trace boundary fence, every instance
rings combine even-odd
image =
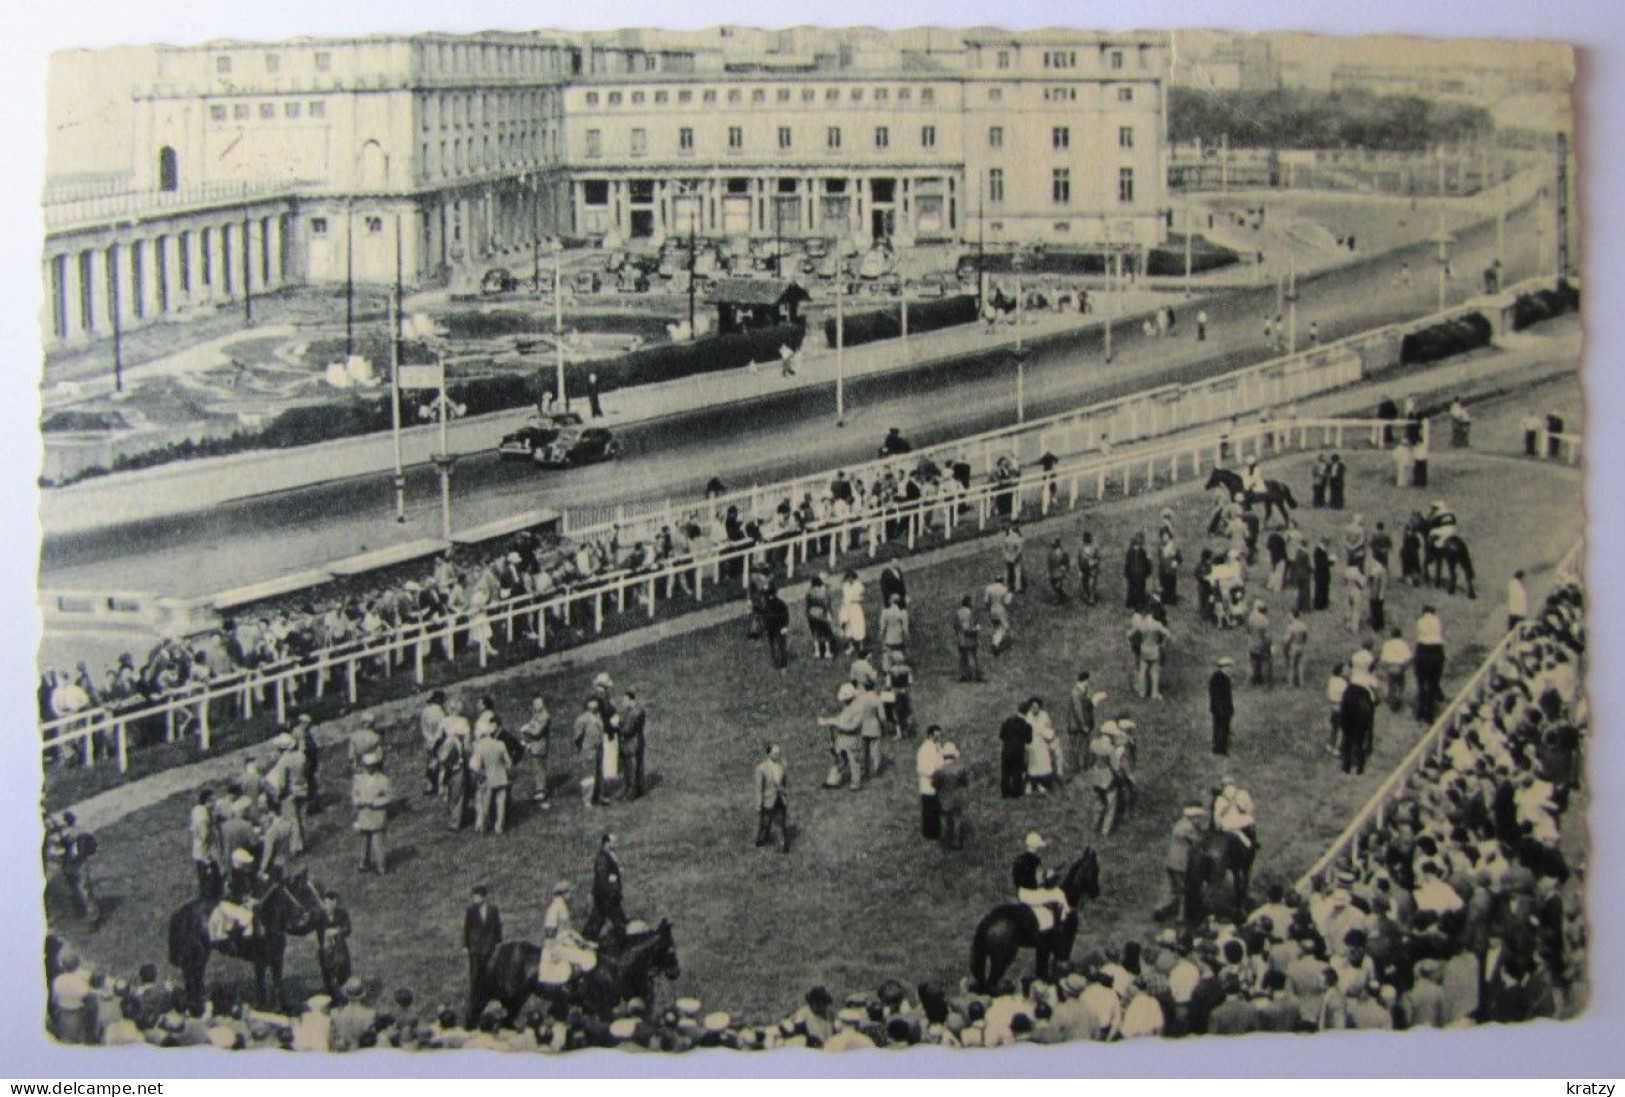
[[[1497,667],[1501,666],[1514,646],[1524,638],[1533,625],[1527,622],[1507,632],[1413,748],[1378,788],[1327,850],[1297,882],[1298,891],[1305,894],[1343,860],[1359,857],[1371,833],[1386,824],[1389,810],[1399,798],[1410,778],[1437,755],[1447,737],[1464,715],[1479,699]],[[1555,574],[1561,584],[1582,578],[1584,540],[1574,545],[1556,567]]]
[[[373,681],[410,672],[413,687],[423,687],[436,651],[456,675],[476,674],[490,666],[493,650],[478,637],[500,629],[507,644],[526,640],[537,655],[569,647],[569,632],[595,638],[620,616],[636,612],[653,619],[662,603],[704,604],[708,586],[727,600],[743,596],[752,564],[764,560],[782,580],[791,580],[818,564],[831,570],[872,560],[888,544],[905,553],[979,536],[1008,518],[1042,518],[1115,497],[1127,497],[1191,479],[1224,463],[1318,449],[1380,448],[1393,423],[1385,420],[1309,419],[1261,423],[1194,436],[1129,453],[1076,459],[1011,482],[978,484],[813,529],[798,530],[771,541],[716,545],[697,543],[690,554],[643,571],[610,573],[568,591],[527,593],[483,608],[348,641],[295,660],[223,674],[206,683],[189,684],[169,696],[117,708],[97,707],[41,724],[45,760],[68,761],[70,755],[90,767],[109,760],[127,772],[136,728],[167,743],[194,736],[200,750],[208,752],[222,723],[270,715],[281,725],[294,707],[340,693],[351,707],[359,705]]]

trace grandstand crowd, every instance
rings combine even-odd
[[[1442,1028],[1576,1015],[1586,1002],[1583,847],[1564,828],[1579,800],[1589,716],[1581,685],[1586,643],[1583,590],[1572,581],[1553,591],[1473,688],[1423,763],[1395,783],[1364,837],[1309,884],[1264,883],[1258,907],[1238,922],[1215,917],[1160,930],[1153,938],[1099,944],[1058,968],[1051,983],[1030,978],[993,987],[885,984],[838,998],[822,985],[812,988],[780,1018],[741,1019],[684,997],[665,1008],[637,999],[600,1018],[562,1003],[529,1005],[511,1025],[493,1001],[470,1026],[455,1008],[422,1002],[411,990],[350,977],[335,994],[312,997],[291,1016],[257,1011],[218,987],[202,1017],[185,1013],[181,993],[148,964],[133,976],[95,969],[56,935],[46,943],[50,1030],[61,1042],[333,1051],[378,1047],[561,1051],[592,1046],[675,1051],[712,1046],[748,1050],[789,1046],[842,1050],[920,1045],[995,1047],[1011,1044],[1347,1029]]]

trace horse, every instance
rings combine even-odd
[[[1290,523],[1290,510],[1299,506],[1288,484],[1277,480],[1265,480],[1265,492],[1245,491],[1242,476],[1231,470],[1215,467],[1205,485],[1205,490],[1221,488],[1232,498],[1241,493],[1249,504],[1263,503],[1264,507],[1264,522],[1268,522],[1272,513],[1278,510],[1284,523]]]
[[[273,881],[257,901],[255,934],[239,940],[214,941],[207,926],[214,902],[205,898],[194,899],[172,913],[168,923],[168,954],[170,964],[181,969],[187,1005],[195,1015],[201,1015],[205,1005],[205,972],[211,954],[215,952],[253,964],[259,1001],[268,1007],[275,1004],[267,995],[267,975],[270,974],[272,996],[280,996],[284,957],[288,938],[306,936],[318,929],[323,920],[319,891],[304,870],[289,879]]]
[[[541,947],[519,939],[500,944],[485,967],[478,997],[482,1004],[495,999],[503,1008],[511,1025],[532,995],[580,1006],[595,1016],[605,1019],[620,1004],[636,997],[651,1004],[656,975],[675,981],[681,972],[670,919],[663,919],[655,929],[626,935],[618,950],[600,950],[597,965],[590,971],[574,976],[562,987],[538,982]]]
[[[1193,844],[1187,857],[1185,879],[1184,918],[1189,923],[1200,922],[1208,913],[1231,912],[1238,920],[1246,915],[1246,900],[1256,848],[1235,834],[1221,830],[1211,830],[1204,833],[1199,841]],[[1228,894],[1220,890],[1214,902],[1210,897],[1210,889],[1227,881],[1230,885]]]
[[[1062,879],[1061,888],[1071,908],[1059,925],[1048,931],[1039,931],[1036,913],[1024,903],[1003,904],[993,909],[979,924],[974,934],[971,955],[971,977],[982,992],[991,993],[1024,947],[1036,950],[1035,968],[1040,979],[1053,979],[1055,960],[1070,958],[1078,926],[1078,911],[1084,899],[1099,897],[1099,863],[1094,848],[1088,848],[1068,868]]]
[[[1468,599],[1476,599],[1475,574],[1470,551],[1464,539],[1456,534],[1451,534],[1441,543],[1436,544],[1429,530],[1423,529],[1423,570],[1426,581],[1435,588],[1445,587],[1450,595],[1456,594],[1458,571],[1464,580]],[[1448,582],[1444,577],[1448,568]]]

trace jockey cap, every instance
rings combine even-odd
[[[1037,831],[1027,833],[1025,840],[1025,848],[1030,852],[1036,852],[1047,847],[1047,843],[1042,836]]]

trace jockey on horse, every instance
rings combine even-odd
[[[1454,512],[1448,508],[1442,500],[1434,500],[1431,505],[1429,512],[1425,519],[1426,527],[1431,546],[1435,553],[1439,552],[1451,538],[1457,535],[1457,518]]]
[[[577,976],[593,970],[599,961],[596,951],[573,927],[568,897],[573,888],[569,881],[561,880],[554,887],[552,900],[544,917],[544,938],[537,978],[544,985],[563,986]]]
[[[257,902],[257,880],[254,855],[245,849],[236,849],[231,852],[229,860],[230,872],[225,884],[222,897],[209,914],[207,924],[209,937],[214,943],[239,942],[258,933],[255,909]]]
[[[1254,802],[1250,792],[1238,786],[1233,776],[1227,775],[1222,776],[1212,807],[1214,829],[1235,835],[1249,851],[1255,852],[1258,846]]]
[[[1012,874],[1019,902],[1029,907],[1035,916],[1040,933],[1048,933],[1058,926],[1070,910],[1070,905],[1065,894],[1058,885],[1057,874],[1042,869],[1040,853],[1048,845],[1037,831],[1026,834],[1024,852],[1016,858]]]

